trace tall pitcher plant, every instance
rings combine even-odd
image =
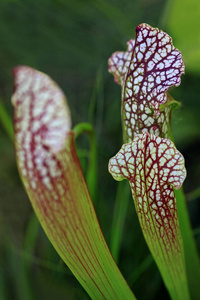
[[[122,86],[122,120],[124,143],[121,149],[109,162],[109,171],[116,180],[129,179],[137,213],[145,239],[153,256],[172,299],[190,299],[188,288],[182,239],[180,230],[174,189],[179,189],[184,181],[186,174],[183,157],[171,140],[171,131],[170,122],[172,109],[178,103],[167,93],[168,87],[180,85],[180,76],[185,72],[181,54],[173,45],[170,37],[165,33],[146,24],[142,24],[136,27],[136,39],[128,41],[128,50],[124,52],[115,52],[109,60],[109,70],[114,76],[115,81]],[[24,185],[39,220],[52,244],[92,299],[136,299],[119,270],[111,255],[100,228],[76,152],[74,141],[74,132],[71,128],[70,112],[62,91],[48,76],[27,66],[19,66],[14,71],[14,93],[12,99],[14,111],[15,146],[18,169]]]

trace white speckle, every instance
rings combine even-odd
[[[138,82],[143,82],[141,81],[145,78],[144,77],[140,75],[139,77],[138,75]]]
[[[147,115],[146,114],[142,114],[141,117],[142,120],[144,121],[147,117]]]
[[[155,53],[154,58],[158,61],[160,61],[161,60],[161,56],[157,53]]]
[[[143,42],[140,46],[140,51],[143,52],[146,50],[146,44],[144,43]]]
[[[143,29],[143,36],[146,37],[148,33],[148,30],[147,29]]]
[[[156,79],[156,83],[159,84],[161,83],[161,79],[160,76],[157,76]]]
[[[139,86],[138,85],[134,85],[133,88],[134,93],[137,94],[139,91]]]
[[[35,120],[33,123],[32,128],[33,132],[36,132],[39,128],[40,130],[41,124],[42,123],[38,120]]]
[[[139,51],[137,55],[138,61],[141,61],[143,58],[143,54],[140,52]]]
[[[132,111],[135,112],[137,111],[137,105],[138,104],[134,103],[132,105]]]
[[[128,91],[129,97],[132,97],[133,92],[132,91],[130,88]]]
[[[35,181],[33,180],[32,179],[31,184],[32,189],[34,189],[35,190],[37,186]]]
[[[141,42],[143,39],[141,32],[139,32],[137,39],[138,42]]]
[[[152,54],[152,52],[150,50],[146,52],[145,56],[145,60],[148,60]]]
[[[132,87],[132,83],[128,81],[127,83],[127,87],[130,88]]]
[[[126,102],[125,105],[125,109],[127,112],[131,112],[131,108],[129,104]]]
[[[134,118],[131,118],[131,122],[132,126],[135,126],[135,122]]]

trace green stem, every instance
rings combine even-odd
[[[76,125],[73,130],[75,134],[75,139],[79,137],[83,132],[86,132],[88,134],[90,142],[90,146],[89,163],[86,176],[86,180],[90,193],[91,197],[93,200],[94,205],[95,205],[97,180],[97,152],[96,141],[93,126],[89,123],[84,122]]]
[[[24,258],[17,255],[15,250],[12,246],[10,249],[10,259],[12,272],[14,280],[15,288],[15,294],[17,295],[17,299],[24,300],[32,300],[34,299],[33,295],[33,291],[32,291],[29,279],[27,276],[27,275],[24,264]]]
[[[118,186],[115,204],[113,221],[112,225],[111,234],[111,238],[110,249],[113,256],[114,260],[118,263],[121,240],[122,240],[124,226],[127,213],[128,209],[128,204],[130,200],[131,194],[130,187],[128,183],[129,182],[124,181],[119,183],[118,182]]]
[[[2,103],[1,99],[0,102],[0,120],[6,132],[12,141],[13,139],[14,134],[13,132],[13,128],[12,121],[3,104]]]
[[[192,300],[197,300],[199,299],[200,291],[200,266],[199,259],[195,243],[193,236],[193,234],[190,223],[185,199],[184,194],[182,189],[180,189],[175,191],[176,198],[177,202],[177,206],[181,232],[183,241],[184,252],[185,256],[186,269],[187,273],[189,288]]]
[[[34,253],[33,254],[36,244],[39,233],[39,231],[41,227],[39,222],[34,212],[33,212],[29,220],[29,223],[28,223],[24,240],[23,250],[24,252],[25,253],[31,257],[32,257]],[[30,263],[28,262],[29,263],[24,263],[27,271],[27,272],[31,271],[29,270],[30,266]]]
[[[177,203],[177,207],[180,226],[181,234],[183,242],[184,254],[185,259],[186,271],[188,281],[188,285],[191,297],[192,300],[197,300],[199,299],[200,289],[199,285],[200,281],[200,264],[195,242],[191,226],[187,208],[185,196],[182,188],[178,189],[180,190],[174,190]],[[174,140],[173,139],[172,130],[170,134],[170,139]]]
[[[153,262],[154,261],[152,256],[150,253],[140,264],[133,272],[128,280],[128,281],[130,285],[134,284],[137,280],[147,269]]]
[[[102,66],[100,66],[97,71],[97,72],[93,88],[92,93],[90,100],[90,103],[88,111],[88,119],[91,124],[94,124],[94,120],[97,124],[95,125],[102,125],[100,124],[99,124],[102,117],[103,111],[104,96],[103,93],[103,75]],[[95,114],[95,106],[97,109],[96,116]]]
[[[187,194],[186,197],[188,202],[191,201],[192,201],[198,198],[199,196],[200,198],[200,187],[196,189]]]

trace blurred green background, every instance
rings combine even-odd
[[[173,131],[177,147],[185,156],[188,175],[184,185],[191,220],[197,245],[200,251],[200,122],[200,2],[196,0],[176,0],[172,1],[162,0],[40,0],[0,0],[0,7],[0,294],[1,300],[50,300],[59,299],[80,300],[89,298],[69,270],[62,262],[47,239],[36,219],[29,201],[20,181],[16,167],[12,138],[12,128],[10,124],[12,117],[12,109],[10,100],[12,93],[12,68],[21,64],[25,64],[49,74],[63,89],[68,99],[74,125],[80,122],[90,122],[94,125],[97,147],[97,167],[94,181],[98,182],[94,192],[95,206],[102,230],[109,246],[115,247],[112,233],[116,210],[116,198],[120,199],[122,211],[127,209],[124,226],[121,223],[121,243],[117,260],[119,267],[138,299],[146,300],[157,299],[170,299],[143,238],[138,222],[132,199],[125,183],[116,183],[107,171],[108,159],[118,151],[122,143],[122,135],[120,115],[121,103],[121,89],[113,82],[113,78],[107,71],[107,60],[115,50],[126,50],[126,42],[135,36],[134,28],[140,23],[144,22],[168,32],[173,37],[174,45],[181,50],[186,66],[186,74],[182,76],[182,83],[180,87],[171,89],[172,96],[183,104],[173,115]],[[83,135],[77,142],[78,151],[85,174],[87,175],[89,145],[87,136]]]

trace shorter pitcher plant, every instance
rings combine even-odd
[[[137,214],[147,244],[172,299],[177,300],[190,299],[190,294],[185,263],[185,256],[177,209],[177,203],[174,190],[180,188],[186,176],[183,156],[176,148],[172,140],[172,134],[170,124],[172,109],[179,104],[166,92],[171,86],[180,84],[180,77],[184,72],[184,65],[180,51],[175,48],[169,35],[158,29],[145,24],[139,24],[136,29],[136,39],[128,41],[128,48],[126,52],[116,52],[109,58],[109,72],[113,74],[115,82],[122,86],[122,123],[124,144],[121,149],[109,162],[109,171],[116,180],[128,179],[130,184]],[[110,252],[100,228],[94,208],[75,148],[74,137],[74,132],[71,128],[71,120],[70,113],[65,96],[55,82],[46,75],[27,66],[20,66],[14,69],[14,93],[12,99],[14,110],[15,147],[17,164],[22,181],[38,218],[49,239],[60,256],[73,273],[92,299],[136,299],[118,268]]]

